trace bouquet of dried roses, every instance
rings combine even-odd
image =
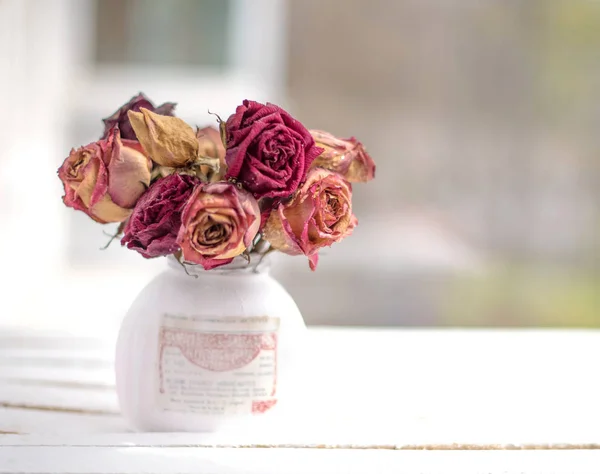
[[[352,212],[352,182],[366,182],[374,177],[375,165],[362,144],[353,138],[339,139],[326,132],[308,129],[278,106],[245,100],[225,122],[218,118],[219,129],[211,127],[194,129],[173,114],[176,105],[168,102],[156,108],[141,92],[104,121],[105,129],[100,140],[72,151],[58,171],[65,193],[63,200],[66,206],[82,211],[99,223],[120,223],[117,235],[122,235],[122,244],[148,258],[173,255],[183,264],[200,264],[207,270],[230,263],[237,256],[263,255],[270,250],[278,250],[290,255],[306,255],[312,270],[316,268],[319,250],[350,235],[358,221]]]

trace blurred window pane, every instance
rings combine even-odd
[[[158,66],[200,66],[222,68],[227,66],[227,41],[230,36],[228,31],[231,0],[96,0],[96,22],[95,61],[99,64],[132,64]]]

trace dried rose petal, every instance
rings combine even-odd
[[[183,167],[198,159],[199,142],[192,128],[182,120],[176,117],[162,116],[141,107],[140,112],[129,111],[128,115],[132,126],[141,145],[154,162],[165,167]]]

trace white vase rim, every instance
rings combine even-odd
[[[167,256],[169,267],[173,269],[187,274],[193,277],[219,275],[248,274],[265,274],[270,270],[271,262],[270,255],[251,254],[250,260],[241,256],[235,257],[231,263],[209,270],[205,270],[200,264],[187,263],[183,264],[179,262],[175,256],[171,255]]]

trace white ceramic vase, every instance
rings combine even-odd
[[[219,269],[205,271],[199,266],[187,266],[187,271],[173,258],[169,257],[169,268],[152,280],[142,291],[132,305],[122,324],[117,345],[116,360],[116,382],[121,412],[132,428],[141,431],[214,431],[224,427],[257,422],[275,415],[293,396],[299,375],[306,329],[303,319],[293,299],[269,274],[267,265],[248,264],[242,257]]]

